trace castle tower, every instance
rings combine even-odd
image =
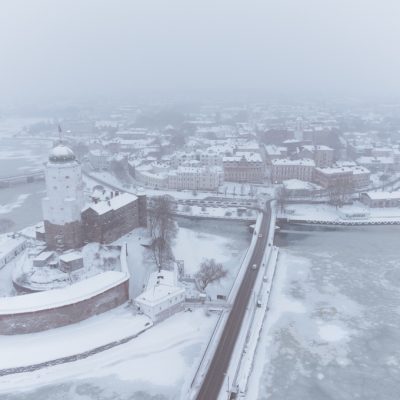
[[[42,202],[43,215],[45,231],[45,240],[49,248],[61,251],[82,246],[83,242],[83,237],[81,219],[81,210],[84,204],[83,185],[81,171],[81,165],[78,163],[72,150],[63,144],[59,144],[51,150],[48,162],[45,163],[45,175],[47,195]]]

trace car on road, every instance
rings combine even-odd
[[[257,237],[262,238],[263,235],[261,233],[257,235],[259,236]]]
[[[258,269],[257,268],[257,264],[253,264],[251,268],[254,270]]]

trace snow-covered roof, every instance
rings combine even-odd
[[[317,150],[332,151],[334,150],[328,146],[324,145],[302,145],[301,148],[309,151],[313,152]]]
[[[315,166],[315,164],[314,160],[308,159],[293,159],[295,160],[287,159],[274,159],[270,162],[274,165],[294,165]]]
[[[375,164],[377,165],[382,164],[393,164],[394,162],[393,158],[391,157],[378,157],[364,156],[357,159],[357,163],[362,164],[372,165]]]
[[[400,191],[388,192],[383,191],[380,191],[376,192],[369,192],[363,193],[366,195],[371,199],[374,200],[400,200]]]
[[[223,157],[223,161],[226,162],[239,162],[243,160],[247,161],[248,162],[262,162],[262,159],[260,154],[259,153],[245,152],[238,152],[234,154],[236,155]]]
[[[281,155],[287,153],[287,148],[282,146],[270,145],[266,145],[265,148],[267,154],[271,156],[274,155]]]
[[[49,258],[53,256],[54,252],[52,251],[45,251],[36,256],[34,260],[37,261],[45,261],[49,259]]]
[[[333,166],[335,167],[317,168],[316,167],[316,171],[318,171],[326,175],[331,175],[347,173],[350,174],[366,174],[371,172],[366,168],[361,166],[343,166],[339,167],[337,166]]]
[[[78,251],[74,251],[66,253],[60,255],[59,260],[66,263],[74,261],[80,259],[84,258],[83,257],[82,253]]]
[[[70,162],[75,160],[75,156],[72,150],[68,147],[63,144],[59,144],[50,151],[49,156],[49,161],[53,162],[58,163]]]
[[[103,201],[96,203],[92,203],[87,206],[86,209],[91,208],[100,215],[112,210],[116,210],[129,204],[137,199],[135,195],[128,193],[124,193],[117,195],[107,201]]]
[[[129,279],[125,273],[116,271],[107,271],[61,289],[57,289],[17,296],[0,298],[0,315],[6,315],[11,313],[15,314],[38,311],[38,310],[55,308],[78,302],[95,296]]]
[[[185,289],[183,287],[177,286],[176,282],[175,271],[170,271],[163,270],[160,272],[155,272],[151,274],[146,290],[134,300],[137,302],[149,306],[154,306],[158,304],[163,302],[170,297],[174,297],[185,293]]]

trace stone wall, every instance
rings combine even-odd
[[[118,306],[128,301],[129,297],[128,286],[130,281],[126,280],[112,288],[94,296],[78,302],[58,307],[23,313],[0,315],[0,334],[4,335],[23,334],[37,332],[49,329],[60,327],[81,321],[95,315],[102,313]]]
[[[78,248],[83,245],[83,237],[82,226],[80,221],[71,222],[64,225],[57,225],[53,224],[46,220],[44,222],[45,234],[45,238],[48,248],[54,250],[59,248],[63,250]]]

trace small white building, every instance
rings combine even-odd
[[[361,193],[360,198],[361,202],[367,205],[372,208],[391,207],[400,207],[400,191],[389,192],[381,191],[377,191],[375,192],[369,192]]]
[[[185,288],[178,286],[176,272],[174,271],[161,270],[151,274],[149,280],[146,290],[134,300],[135,304],[139,310],[151,318],[154,322],[162,320],[181,310],[182,310],[185,299]]]

